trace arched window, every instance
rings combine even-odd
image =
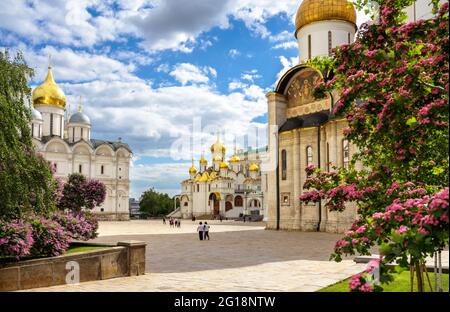
[[[332,32],[330,31],[328,31],[328,55],[331,56],[332,52]]]
[[[104,165],[101,165],[101,173],[103,176],[104,172]]]
[[[313,164],[313,150],[311,146],[307,146],[306,151],[306,165],[308,166],[312,164]]]
[[[243,198],[240,196],[236,196],[234,200],[234,206],[237,207],[242,207],[243,205]]]
[[[286,180],[287,174],[287,159],[286,150],[283,149],[281,154],[282,162],[282,180]]]
[[[308,57],[310,60],[312,56],[311,47],[311,35],[308,35]]]
[[[342,152],[343,166],[344,168],[348,168],[348,165],[350,160],[349,147],[349,143],[347,139],[343,139],[342,142]]]

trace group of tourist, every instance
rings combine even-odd
[[[180,228],[181,226],[181,220],[179,219],[175,219],[171,217],[169,219],[169,223],[170,227],[176,227]],[[166,224],[166,220],[163,216],[163,224]]]
[[[202,240],[210,240],[209,233],[210,227],[206,221],[205,220],[204,224],[201,222],[199,222],[199,224],[197,228],[197,232],[199,233],[199,239]]]

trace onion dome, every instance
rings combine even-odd
[[[213,157],[213,161],[222,161],[222,157],[218,154],[217,155]]]
[[[32,93],[32,100],[34,106],[42,105],[57,106],[55,107],[65,108],[66,102],[66,98],[64,93],[60,87],[56,83],[54,80],[51,68],[49,65],[47,75],[43,83],[34,89]]]
[[[228,164],[226,162],[222,161],[220,165],[220,169],[228,169]]]
[[[212,145],[211,146],[211,152],[214,153],[217,151],[221,151],[223,155],[224,154],[225,154],[226,149],[224,145],[220,140],[219,136],[217,136],[217,138],[216,142]]]
[[[349,22],[356,25],[356,12],[352,3],[347,0],[303,0],[297,12],[296,19],[295,18],[296,33],[305,25],[315,22],[329,20],[341,20]]]
[[[235,154],[230,158],[229,162],[231,163],[235,163],[240,162],[240,158]]]
[[[189,170],[189,174],[196,174],[197,172],[196,168],[194,167],[196,166],[191,166]]]
[[[207,160],[205,159],[203,155],[202,154],[200,161],[201,164],[207,164]]]
[[[43,118],[40,112],[34,108],[31,108],[31,113],[32,121],[36,120],[38,121],[42,121],[43,119]]]
[[[80,112],[78,112],[74,114],[70,117],[69,123],[76,123],[89,125],[91,124],[90,120],[88,116],[82,112],[78,111]]]
[[[249,171],[253,172],[257,172],[259,170],[259,166],[255,163],[252,163],[249,168]]]

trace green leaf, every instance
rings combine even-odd
[[[411,126],[416,124],[417,123],[417,119],[413,116],[414,117],[409,118],[406,123],[406,125]]]

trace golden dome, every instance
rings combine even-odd
[[[253,172],[257,172],[259,170],[259,166],[255,163],[252,163],[249,168],[249,171]]]
[[[217,155],[213,157],[213,161],[222,161],[222,157],[218,154]]]
[[[214,153],[218,150],[221,150],[222,154],[225,154],[226,149],[224,145],[220,140],[219,136],[217,136],[217,138],[216,142],[212,145],[211,146],[211,152]]]
[[[228,164],[226,162],[222,161],[220,165],[220,168],[223,169],[227,169],[228,168]]]
[[[66,102],[66,98],[64,93],[60,87],[56,83],[54,80],[51,68],[49,65],[47,75],[43,83],[34,89],[32,95],[33,106],[42,105],[47,105],[54,106],[62,108],[65,108]]]
[[[196,174],[197,172],[196,168],[194,167],[196,166],[191,166],[189,170],[189,174]]]
[[[203,155],[202,156],[200,160],[200,163],[203,164],[207,164],[207,160],[205,159]]]
[[[295,37],[299,29],[308,24],[319,21],[330,20],[341,20],[356,24],[356,12],[354,6],[347,0],[303,0],[297,12],[295,23],[296,28]]]
[[[240,159],[236,154],[234,155],[230,158],[229,162],[232,163],[240,162]]]

